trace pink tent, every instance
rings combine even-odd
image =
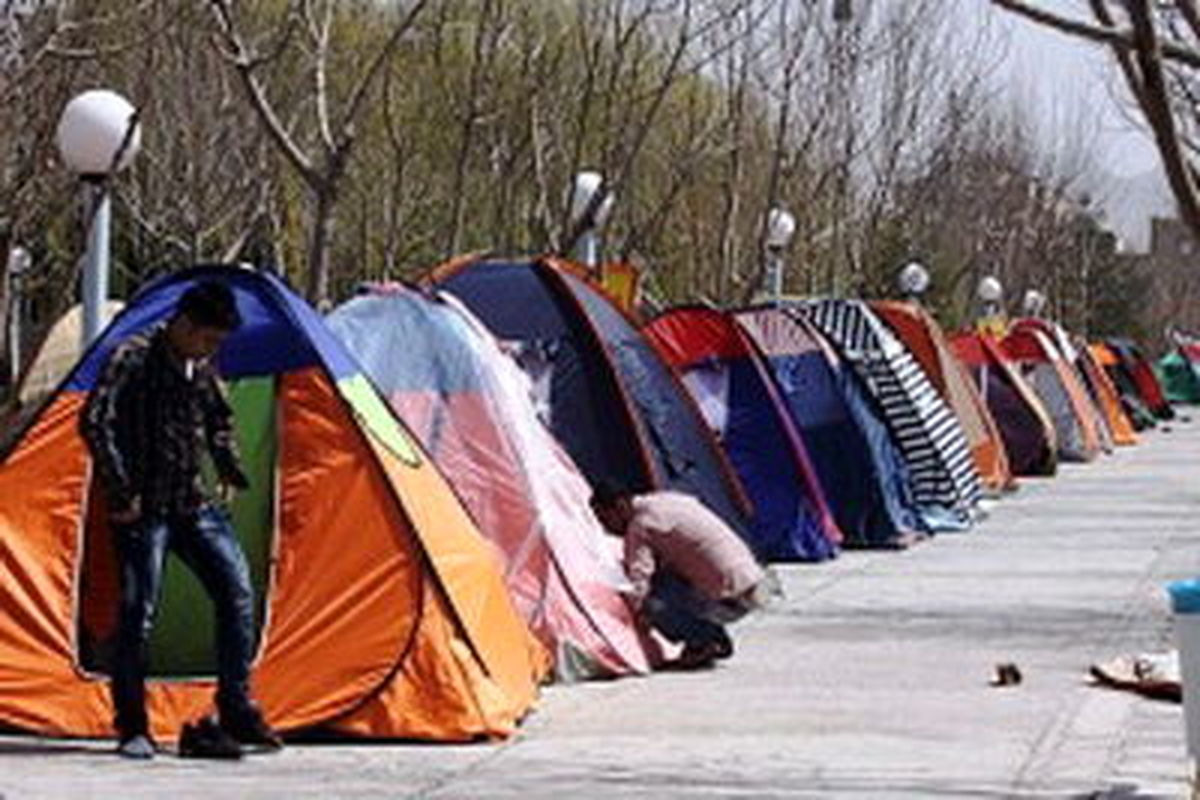
[[[506,580],[516,605],[536,635],[556,655],[556,673],[563,680],[647,672],[647,652],[621,592],[626,582],[617,557],[617,540],[605,533],[589,508],[590,488],[572,461],[539,420],[529,379],[467,310],[451,298],[430,296],[404,287],[386,287],[354,299],[334,311],[327,320],[403,420],[433,456],[485,536],[497,547],[507,566]]]

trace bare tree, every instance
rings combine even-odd
[[[251,109],[243,102],[237,80],[225,67],[223,60],[208,44],[203,10],[187,0],[163,0],[147,5],[136,19],[136,28],[159,33],[117,53],[98,56],[93,61],[107,84],[125,87],[144,121],[142,151],[117,193],[118,211],[124,225],[120,235],[140,271],[157,264],[189,264],[205,261],[227,261],[237,258],[265,215],[274,189],[269,144]]]
[[[1151,130],[1182,218],[1200,236],[1200,194],[1196,159],[1200,142],[1186,134],[1196,129],[1197,111],[1194,99],[1200,90],[1200,14],[1193,0],[1127,0],[1118,8],[1108,0],[1088,0],[1091,19],[1072,18],[1023,0],[991,0],[994,5],[1048,27],[1108,47],[1120,69],[1129,90]]]
[[[387,65],[429,0],[413,0],[391,23],[386,38],[365,61],[338,104],[330,78],[337,0],[298,0],[265,51],[249,42],[239,10],[231,0],[211,0],[217,31],[227,59],[239,77],[247,97],[269,137],[309,191],[312,201],[308,255],[307,294],[312,302],[325,306],[330,300],[329,253],[342,181],[358,141],[356,128]],[[305,64],[312,82],[312,103],[311,126],[304,136],[285,123],[266,83],[261,77],[263,67],[280,58],[295,37],[301,39]]]

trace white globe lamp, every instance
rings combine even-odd
[[[33,260],[30,253],[25,247],[19,245],[10,249],[8,256],[7,269],[9,274],[18,277],[24,274],[30,267]]]
[[[1022,306],[1024,316],[1037,318],[1042,316],[1045,310],[1047,299],[1043,293],[1037,290],[1029,289],[1024,296]]]
[[[768,213],[767,219],[766,246],[772,249],[781,250],[786,249],[794,237],[797,226],[795,217],[787,211],[779,208],[773,208]]]
[[[999,280],[993,276],[985,276],[980,281],[977,287],[977,296],[980,301],[985,304],[999,304],[1003,297],[1003,287]]]
[[[915,261],[906,264],[900,271],[898,277],[898,284],[901,294],[909,298],[918,298],[928,290],[931,280],[928,270],[924,265]]]
[[[56,143],[67,167],[81,176],[103,176],[127,168],[140,149],[141,130],[136,118],[136,110],[124,97],[110,90],[98,89],[85,92],[72,99],[64,109],[57,128]]]

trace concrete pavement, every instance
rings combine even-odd
[[[0,736],[0,794],[7,800],[29,797],[541,797],[789,797],[1138,798],[1187,796],[1181,708],[1089,685],[1088,664],[1120,653],[1169,648],[1170,620],[1163,584],[1200,573],[1200,493],[1195,478],[1200,442],[1200,421],[1177,424],[1092,465],[1067,466],[1056,480],[1025,481],[1017,494],[994,505],[991,517],[969,534],[941,536],[907,552],[851,552],[828,564],[780,568],[787,598],[735,629],[739,654],[730,662],[707,672],[549,688],[538,711],[511,743],[462,747],[400,745],[306,746],[236,764],[198,763],[163,757],[146,766],[108,757],[109,743],[52,742]],[[993,689],[988,683],[998,662],[1015,662],[1025,677],[1019,686]]]

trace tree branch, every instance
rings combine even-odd
[[[261,85],[254,74],[256,60],[242,40],[234,22],[229,0],[211,0],[211,5],[217,18],[220,33],[230,50],[222,53],[236,71],[255,111],[263,123],[268,134],[308,185],[314,187],[323,183],[323,177],[315,168],[312,162],[284,127]]]
[[[330,122],[328,98],[328,59],[330,30],[332,25],[333,5],[332,0],[326,0],[324,7],[324,15],[319,25],[313,17],[310,1],[302,4],[306,25],[314,44],[313,71],[316,111],[319,135],[328,153],[335,153],[338,148]]]
[[[1197,7],[1194,0],[1176,0],[1176,6],[1187,23],[1194,37],[1200,40],[1200,11]]]
[[[418,16],[428,3],[428,0],[416,0],[404,18],[393,31],[389,38],[377,54],[353,91],[341,119],[340,129],[343,145],[353,138],[353,125],[378,74],[394,52],[406,32],[410,30],[415,23]]]
[[[1100,27],[1076,20],[1030,5],[1022,0],[991,0],[992,4],[1008,11],[1059,31],[1095,42],[1112,46],[1127,51],[1137,50],[1134,31]],[[1170,42],[1162,42],[1159,47],[1163,58],[1200,68],[1200,51]]]
[[[1161,50],[1148,0],[1127,0],[1126,7],[1131,19],[1137,44],[1136,57],[1142,79],[1142,92],[1139,99],[1155,137],[1171,185],[1184,218],[1194,231],[1200,232],[1200,199],[1194,174],[1182,151],[1162,69]]]

